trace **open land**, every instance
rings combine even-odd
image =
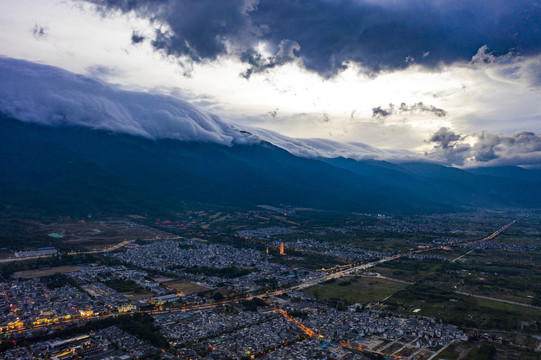
[[[27,279],[43,277],[47,277],[58,273],[62,274],[81,270],[84,266],[69,265],[65,266],[49,267],[43,268],[16,272],[13,274],[14,278],[19,279]]]
[[[77,220],[71,219],[64,219],[60,222],[44,223],[36,220],[16,219],[0,219],[0,224],[3,230],[0,234],[0,245],[14,250],[27,250],[32,248],[53,247],[69,251],[101,251],[126,241],[140,241],[171,237],[171,234],[166,232],[133,222],[132,219],[122,220],[104,220],[96,221],[87,219]],[[13,251],[1,254],[4,258],[13,257]]]
[[[406,287],[405,284],[372,277],[345,277],[338,280],[329,280],[306,290],[306,293],[319,299],[330,299],[337,298],[343,300],[349,305],[358,303],[365,304],[375,302],[381,302],[389,296]]]
[[[188,281],[182,280],[173,280],[175,281],[171,281],[163,283],[163,285],[167,287],[187,295],[190,294],[198,293],[203,292],[209,290],[209,288],[200,285],[194,284]]]

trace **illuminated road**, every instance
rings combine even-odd
[[[311,337],[324,338],[324,336],[311,329],[307,327],[299,321],[290,315],[284,310],[277,305],[273,303],[268,299],[263,299],[267,304],[273,307],[287,320],[295,324],[300,330],[304,332],[307,337]],[[340,341],[340,347],[376,354],[383,354],[382,352],[370,350],[364,347],[360,346],[354,346],[345,341]]]
[[[516,223],[517,219],[516,219],[511,222],[505,225],[490,235],[480,240],[473,241],[462,244],[472,244],[474,243],[487,241],[493,239],[504,231],[511,226]],[[473,249],[468,252],[452,260],[452,262],[454,262],[475,251],[475,249]]]
[[[469,242],[461,243],[464,244],[471,244],[479,242],[482,242],[494,239],[494,238],[500,234],[508,228],[517,222],[517,219],[516,219],[511,222],[505,225],[490,235],[482,239]]]
[[[383,263],[390,261],[412,254],[416,254],[445,248],[441,244],[436,246],[429,246],[425,248],[399,254],[383,258],[379,260],[372,262],[355,266],[351,266],[347,269],[341,270],[335,272],[319,278],[308,280],[305,282],[287,289],[277,291],[272,294],[281,294],[285,292],[296,290],[301,290],[321,283],[327,280],[340,278],[341,277],[350,275],[360,270],[365,270]],[[482,239],[464,243],[461,244],[470,244],[487,241],[493,239],[516,222],[516,219],[505,225],[490,235]]]
[[[48,255],[44,255],[42,256],[25,257],[19,258],[14,258],[0,259],[0,263],[6,263],[22,261],[39,259],[42,258],[48,258],[52,256]]]

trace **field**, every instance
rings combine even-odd
[[[539,359],[540,353],[515,346],[493,343],[492,344],[484,342],[474,341],[470,342],[464,342],[452,344],[441,352],[436,359],[447,360],[474,359],[512,360],[535,360]],[[484,353],[492,354],[487,357],[480,357]],[[490,351],[491,348],[495,350]]]
[[[381,274],[381,275],[405,281],[415,282],[433,278],[437,278],[438,281],[442,281],[442,275],[447,275],[447,270],[460,269],[458,266],[450,262],[443,262],[438,259],[425,259],[421,260],[405,258],[394,260],[373,268],[372,270]]]
[[[391,310],[410,314],[416,309],[422,309],[417,314],[423,316],[434,317],[443,321],[461,326],[482,329],[496,329],[513,331],[522,330],[528,332],[536,332],[540,331],[541,315],[541,310],[520,306],[507,304],[494,301],[459,295],[445,288],[417,283],[397,292],[384,302]]]
[[[477,250],[461,259],[460,267],[463,269],[460,290],[477,294],[541,306],[541,271],[538,266],[541,262],[541,254],[537,252],[507,252],[491,250]]]
[[[46,224],[35,220],[13,219],[0,219],[0,228],[6,229],[0,235],[0,247],[15,250],[35,250],[41,247],[55,247],[62,250],[98,251],[127,240],[150,240],[171,237],[170,233],[122,220],[114,221],[105,221],[69,220]]]
[[[32,270],[19,271],[14,273],[14,277],[17,279],[27,279],[41,277],[47,277],[59,273],[64,274],[62,273],[67,273],[77,271],[84,268],[83,266],[76,266],[68,265],[66,266],[50,267]]]
[[[473,251],[458,248],[449,252],[441,250],[424,253],[430,256],[443,256],[449,259],[454,259],[468,253],[455,262],[434,258],[415,259],[409,258],[402,258],[382,264],[372,269],[384,276],[414,283],[403,290],[396,292],[384,302],[391,309],[411,315],[414,310],[420,309],[417,315],[435,317],[443,321],[471,328],[496,330],[521,331],[528,333],[538,332],[541,328],[541,310],[525,306],[513,305],[467,295],[487,296],[491,298],[512,301],[523,304],[539,306],[541,302],[541,272],[539,268],[541,257],[540,251],[516,251],[489,249],[477,249]],[[519,233],[514,235],[504,235],[498,239],[508,244],[519,244],[530,238]],[[465,294],[460,296],[455,290]]]
[[[541,305],[541,271],[538,266],[541,262],[541,254],[537,252],[512,252],[496,250],[474,250],[455,262],[447,261],[442,261],[438,259],[425,259],[421,260],[404,258],[392,261],[373,268],[373,270],[385,276],[403,280],[433,284],[463,292],[539,306]],[[430,255],[440,255],[442,251],[426,253]],[[460,253],[456,252],[453,256]]]
[[[167,287],[175,290],[181,292],[186,295],[191,294],[197,293],[209,290],[210,289],[200,285],[199,285],[183,280],[177,280],[173,281],[170,281],[162,284]]]
[[[365,304],[372,302],[379,302],[396,292],[404,288],[407,285],[383,279],[368,277],[370,278],[360,277],[350,277],[335,281],[330,280],[325,283],[307,289],[306,293],[319,299],[338,299],[342,300],[348,304],[360,303]]]
[[[106,282],[105,281],[105,285],[121,293],[129,299],[132,300],[136,300],[151,297],[153,294],[137,284],[131,280],[118,279],[110,280]]]

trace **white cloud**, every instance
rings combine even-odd
[[[227,145],[257,141],[254,137],[240,132],[237,128],[221,121],[218,117],[199,110],[188,103],[172,97],[141,92],[132,92],[121,90],[102,82],[56,68],[8,58],[0,58],[0,110],[23,121],[53,126],[83,126],[95,129],[107,130],[151,138],[168,138],[186,141],[214,142]]]
[[[103,82],[57,68],[25,61],[0,57],[0,110],[22,121],[50,126],[82,126],[94,129],[105,130],[156,139],[168,138],[184,141],[196,141],[211,142],[227,145],[258,142],[263,139],[296,155],[311,158],[340,156],[357,159],[370,158],[386,159],[413,155],[406,152],[380,150],[361,143],[345,143],[322,139],[294,139],[271,131],[253,127],[239,126],[225,122],[218,117],[201,110],[189,103],[170,96],[140,92],[126,91]]]
[[[390,151],[378,149],[363,143],[352,143],[340,142],[327,139],[319,139],[315,138],[309,139],[295,138],[291,138],[272,131],[251,127],[246,129],[261,138],[298,156],[310,158],[327,157],[327,158],[344,157],[358,160],[367,159],[392,160],[392,159],[399,160],[420,158],[414,154],[408,151],[390,150]]]
[[[541,136],[531,132],[519,132],[509,136],[500,135],[484,132],[465,135],[458,134],[447,128],[442,128],[435,132],[428,141],[433,146],[433,150],[427,154],[428,158],[450,165],[456,165],[468,167],[502,166],[509,165],[513,166],[518,165],[526,166],[541,164]]]

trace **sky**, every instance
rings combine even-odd
[[[101,81],[116,90],[106,90],[123,104],[131,98],[126,92],[148,93],[144,100],[152,109],[177,101],[216,115],[221,121],[218,129],[229,129],[229,124],[248,130],[297,154],[368,156],[379,158],[421,158],[456,166],[484,166],[507,165],[540,166],[541,159],[541,0],[503,0],[479,1],[452,0],[350,0],[223,0],[0,0],[0,56],[49,65]],[[180,133],[158,115],[152,121],[165,123],[141,126],[146,130],[159,127],[158,136],[169,137],[167,132]],[[159,95],[170,96],[176,100],[167,100]],[[232,135],[227,131],[220,140]]]

